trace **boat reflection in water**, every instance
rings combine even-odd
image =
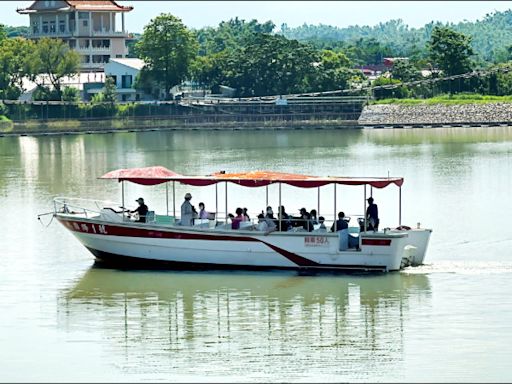
[[[73,287],[63,293],[59,318],[71,330],[95,330],[101,333],[101,338],[116,341],[113,348],[127,359],[151,359],[157,365],[163,354],[172,354],[173,366],[180,367],[180,372],[201,372],[206,375],[218,363],[217,374],[260,370],[262,364],[275,364],[292,376],[302,372],[300,360],[314,351],[316,363],[309,362],[309,373],[333,363],[330,373],[342,374],[344,370],[363,369],[364,365],[396,364],[402,361],[403,337],[404,329],[417,321],[412,314],[430,305],[430,285],[428,275],[400,273],[372,275],[338,275],[301,276],[294,272],[232,272],[224,271],[192,272],[116,270],[92,266]],[[272,378],[271,372],[259,371],[257,379]],[[345,360],[349,365],[340,364]]]

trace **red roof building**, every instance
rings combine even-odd
[[[67,42],[71,48],[76,50],[81,56],[81,70],[103,70],[104,65],[112,58],[124,58],[127,54],[126,40],[129,36],[125,28],[124,14],[134,9],[130,6],[122,6],[111,0],[38,0],[25,9],[17,9],[17,13],[30,15],[30,38],[37,39],[44,37],[58,38]]]

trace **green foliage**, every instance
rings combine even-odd
[[[77,88],[73,87],[64,87],[62,94],[62,101],[71,102],[76,102],[76,103],[80,101],[80,92]]]
[[[421,75],[417,67],[408,60],[406,59],[397,60],[393,63],[392,72],[392,78],[404,82],[408,82],[418,80],[421,76]]]
[[[78,71],[80,60],[77,52],[69,48],[68,44],[59,39],[43,38],[37,42],[29,59],[31,79],[39,85],[43,85],[43,81],[42,77],[47,77],[55,91],[55,100],[62,100],[61,82],[63,77],[75,75]],[[48,76],[37,76],[44,74]]]
[[[432,32],[431,38],[427,46],[432,64],[442,70],[445,76],[450,76],[470,72],[472,67],[470,56],[474,54],[470,44],[471,42],[471,37],[465,35],[452,30],[448,28],[439,27],[435,27]]]
[[[400,99],[392,98],[377,100],[371,104],[397,104],[410,105],[429,104],[427,105],[436,104],[452,105],[471,104],[485,104],[501,102],[504,103],[512,103],[512,96],[494,96],[469,93],[462,93],[457,95],[445,94],[423,100],[419,99]]]
[[[376,100],[382,99],[395,98],[399,99],[406,98],[409,94],[408,90],[405,86],[400,86],[401,81],[395,79],[383,77],[379,77],[372,82],[372,87],[384,87],[382,88],[377,88],[373,90],[374,96]]]
[[[199,43],[199,55],[206,56],[218,53],[224,51],[234,50],[246,44],[247,40],[251,39],[254,34],[270,34],[276,26],[270,20],[262,24],[258,22],[254,19],[248,22],[237,17],[228,21],[222,21],[216,28],[210,27],[203,28],[196,31],[197,38]]]
[[[117,98],[116,85],[114,79],[111,77],[107,77],[105,81],[104,92],[103,90],[104,101],[111,104],[115,104],[117,102]]]
[[[0,41],[0,98],[5,99],[17,99],[23,90],[23,86],[22,79],[29,74],[29,57],[32,53],[34,48],[34,43],[29,40],[21,38],[6,38]]]
[[[189,68],[190,64],[196,56],[198,45],[194,34],[187,29],[180,19],[170,14],[161,14],[144,27],[144,32],[141,38],[136,45],[136,50],[140,58],[147,63],[146,70],[149,74],[149,78],[158,83],[164,88],[166,94],[166,98],[170,98],[170,89],[174,86],[179,84],[186,78],[189,73]]]

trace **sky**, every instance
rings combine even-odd
[[[153,18],[163,12],[172,14],[182,19],[183,23],[190,28],[200,28],[206,26],[215,26],[222,22],[236,17],[247,20],[256,19],[260,22],[271,21],[278,27],[285,22],[290,28],[305,24],[322,24],[343,27],[351,25],[373,25],[393,19],[402,19],[409,27],[419,28],[432,21],[453,22],[478,20],[495,11],[504,11],[512,8],[512,1],[347,1],[211,1],[135,1],[121,0],[118,4],[134,6],[134,10],[126,15],[126,26],[128,31],[141,33],[145,25]],[[18,14],[15,9],[29,6],[33,1],[0,1],[0,23],[12,26],[28,25],[28,16]]]

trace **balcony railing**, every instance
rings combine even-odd
[[[82,36],[93,36],[104,37],[113,36],[120,37],[124,36],[127,37],[129,33],[120,31],[98,30],[93,30],[91,35],[90,35],[88,30],[81,29],[80,31],[76,32],[75,30],[63,31],[47,32],[39,31],[35,32],[32,30],[29,35],[31,37],[63,37]]]

